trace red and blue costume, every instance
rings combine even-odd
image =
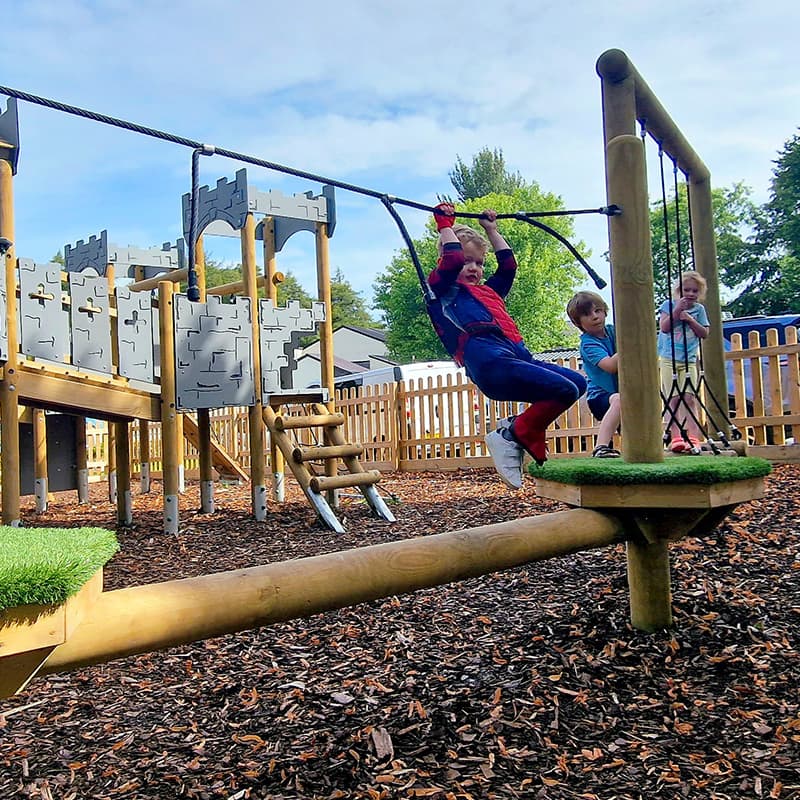
[[[586,379],[578,372],[533,358],[505,305],[504,298],[508,295],[516,275],[517,265],[512,249],[498,250],[495,254],[498,264],[496,272],[482,284],[469,284],[457,280],[465,261],[461,243],[444,244],[441,260],[427,280],[438,302],[430,305],[431,318],[441,341],[457,363],[464,366],[469,377],[489,398],[499,401],[515,401],[531,403],[529,408],[514,419],[510,429],[513,438],[539,462],[546,460],[545,433],[546,427],[586,391]]]

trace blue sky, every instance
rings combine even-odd
[[[709,168],[715,187],[745,181],[759,204],[767,199],[774,158],[800,124],[800,4],[787,0],[654,3],[649,0],[608,3],[504,0],[448,3],[372,0],[305,1],[300,12],[291,3],[125,0],[27,0],[22,4],[0,0],[7,19],[14,19],[0,50],[1,84],[399,197],[434,204],[437,193],[453,191],[448,176],[458,155],[468,163],[483,146],[502,148],[508,167],[560,196],[568,208],[596,207],[605,204],[599,80],[594,70],[597,57],[611,47],[623,48]],[[181,195],[189,189],[190,150],[20,102],[20,169],[15,182],[17,254],[44,262],[65,245],[107,229],[111,243],[152,247],[181,236]],[[331,261],[369,301],[372,282],[403,244],[396,227],[378,201],[337,191],[338,224],[330,247]],[[292,272],[310,292],[316,287],[311,235],[297,234],[278,256],[279,269]],[[605,276],[606,220],[599,217],[578,217],[575,235],[593,249],[592,265]],[[262,190],[318,193],[322,185],[248,167],[249,182]],[[232,176],[241,165],[217,157],[202,160],[202,183]],[[238,260],[234,242],[209,237],[205,248],[218,258]],[[400,208],[412,235],[419,236],[427,218],[423,212]]]

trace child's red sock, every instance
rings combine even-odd
[[[561,402],[550,400],[533,403],[525,412],[516,417],[511,427],[511,433],[520,445],[525,448],[539,465],[543,464],[547,459],[546,442],[546,427],[555,419],[567,409]]]

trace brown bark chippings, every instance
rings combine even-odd
[[[785,465],[768,478],[765,498],[739,507],[712,535],[675,544],[671,551],[675,629],[648,636],[629,627],[624,549],[620,547],[565,557],[476,579],[69,673],[35,679],[24,693],[0,702],[0,797],[54,800],[193,798],[216,800],[315,798],[468,800],[472,798],[571,800],[638,800],[642,798],[800,798],[800,509],[800,467]],[[380,490],[395,497],[396,526],[372,519],[361,499],[344,497],[341,512],[348,532],[340,536],[323,530],[293,484],[286,505],[271,504],[266,525],[248,519],[249,487],[218,489],[215,516],[183,511],[179,536],[161,534],[160,493],[134,497],[135,528],[119,532],[122,550],[106,568],[106,588],[166,580],[485,524],[562,508],[536,497],[532,481],[519,493],[508,492],[489,470],[445,475],[387,475]],[[24,514],[27,524],[114,526],[115,514],[101,485],[92,487],[92,505],[78,506],[66,492],[38,519],[27,499]],[[197,486],[190,486],[181,503],[185,510],[199,506]]]

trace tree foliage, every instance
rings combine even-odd
[[[795,135],[786,142],[775,163],[768,202],[763,206],[758,220],[753,257],[740,272],[741,291],[730,307],[738,315],[793,313],[800,310],[800,203],[800,136]]]
[[[737,316],[794,312],[800,311],[800,214],[796,213],[800,205],[800,135],[795,135],[786,142],[776,158],[768,203],[758,208],[752,201],[749,188],[739,182],[729,189],[712,190],[712,205],[721,291],[728,298],[723,307]],[[667,242],[662,201],[654,203],[651,210],[652,250],[657,297],[667,296],[666,275],[668,252],[672,274],[677,277],[677,269],[693,269],[689,239],[688,210],[685,186],[679,186],[677,213],[673,196],[667,203]]]
[[[358,327],[371,328],[381,328],[380,324],[370,314],[365,300],[362,294],[354,289],[351,284],[345,277],[341,269],[337,269],[331,280],[332,320],[334,328],[347,324]]]
[[[537,351],[574,343],[577,336],[564,317],[566,304],[580,282],[582,275],[572,256],[561,244],[544,232],[519,221],[500,220],[499,229],[513,249],[519,266],[515,283],[507,299],[508,308],[530,348]],[[409,254],[403,251],[396,255],[386,270],[376,278],[375,305],[382,311],[387,327],[387,344],[391,357],[401,362],[449,357],[439,341],[425,311],[421,288]],[[492,207],[500,213],[512,213],[522,209],[556,209],[564,206],[556,195],[543,193],[534,182],[509,194],[492,194],[457,205],[457,211],[477,213]],[[430,220],[425,236],[413,243],[426,273],[430,272],[437,258],[435,225]],[[552,226],[568,239],[572,234],[572,221],[566,217],[554,219]],[[490,275],[497,264],[491,254],[487,258],[486,275]],[[463,220],[481,231],[477,220]],[[586,250],[579,242],[578,251]]]
[[[750,197],[750,189],[740,182],[729,188],[712,189],[712,210],[721,285],[734,294],[752,262],[756,248],[752,241],[759,217],[759,210]],[[650,211],[655,295],[658,302],[669,296],[668,274],[674,283],[680,272],[695,268],[692,254],[687,189],[685,184],[679,184],[677,205],[674,194],[667,198],[666,211],[662,199],[652,203]]]
[[[511,194],[525,186],[525,182],[519,172],[509,173],[506,168],[502,149],[490,150],[487,146],[473,157],[471,166],[467,166],[458,156],[454,169],[448,175],[460,201],[464,202],[494,194]]]

